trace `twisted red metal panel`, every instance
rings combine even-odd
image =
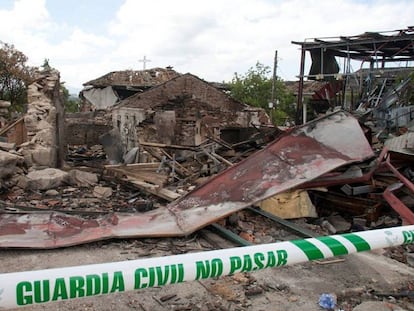
[[[180,199],[163,208],[140,214],[120,214],[115,213],[94,218],[56,213],[26,214],[0,214],[0,247],[54,248],[111,238],[176,236],[189,234],[219,219],[276,194],[299,186],[343,165],[365,160],[374,156],[373,152],[357,120],[347,113],[340,111],[294,129],[243,161],[231,167]]]

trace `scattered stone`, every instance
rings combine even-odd
[[[113,195],[111,194],[113,193],[112,188],[108,187],[95,186],[95,187],[93,191],[93,195],[98,198],[108,198]]]
[[[236,301],[238,296],[238,292],[225,284],[219,283],[215,283],[217,284],[212,284],[212,286],[210,286],[209,290],[212,294],[217,295],[224,299],[228,301]]]
[[[53,189],[49,189],[51,190],[47,190],[45,193],[46,196],[53,196],[51,197],[58,196],[60,194],[57,190]]]
[[[14,143],[0,142],[0,148],[1,150],[9,152],[9,151],[14,150],[15,150],[16,146],[16,144]]]
[[[238,283],[247,283],[249,282],[249,278],[248,278],[242,273],[234,273],[236,274],[232,275],[233,280]]]
[[[50,200],[46,202],[46,205],[50,207],[53,207],[61,205],[61,201],[59,200]]]
[[[69,187],[67,189],[66,187],[63,191],[63,193],[67,194],[65,193],[70,193],[74,192],[78,190],[77,188]]]
[[[168,294],[170,295],[166,295],[159,298],[161,302],[164,302],[172,299],[176,297],[178,295],[174,294]]]
[[[253,234],[252,233],[248,233],[248,232],[243,231],[238,235],[242,238],[252,243],[255,241],[255,238]]]
[[[367,224],[367,220],[364,218],[358,217],[354,217],[353,219],[353,223],[354,229],[358,230],[356,231],[361,231],[366,229]]]
[[[264,235],[260,236],[256,235],[255,240],[256,243],[259,244],[267,244],[272,243],[274,242],[274,238],[272,236],[268,235]]]
[[[407,264],[412,267],[414,267],[414,253],[406,253]]]
[[[17,169],[17,166],[22,164],[24,160],[24,158],[20,156],[4,151],[0,150],[0,179],[7,177],[16,173]]]
[[[328,221],[327,220],[323,220],[321,224],[321,227],[326,230],[331,234],[336,234],[337,232],[336,228]]]
[[[371,225],[372,228],[381,227],[393,227],[398,225],[399,221],[399,219],[387,216],[381,216],[376,222],[372,222]]]
[[[233,226],[236,225],[239,220],[239,218],[238,213],[235,213],[231,214],[228,218],[228,220],[229,224]]]
[[[255,228],[253,223],[249,222],[241,221],[239,220],[237,224],[238,224],[239,228],[244,231],[254,231]]]
[[[69,172],[70,179],[71,183],[80,187],[88,187],[94,185],[98,183],[98,178],[97,174],[87,172],[80,170],[74,169]]]
[[[24,157],[25,161],[28,166],[41,167],[50,167],[56,165],[51,165],[51,163],[54,164],[54,159],[56,152],[54,148],[50,147],[46,147],[41,145],[37,145],[30,142],[20,144],[23,149],[18,149]]]
[[[52,168],[48,168],[41,170],[34,170],[30,172],[26,175],[27,179],[27,188],[33,190],[46,190],[56,188],[63,185],[69,181],[69,177],[68,173],[58,169]]]
[[[3,100],[0,100],[0,108],[9,108],[11,106],[11,102]]]
[[[259,295],[263,293],[263,289],[259,287],[252,287],[254,288],[250,288],[246,290],[245,291],[245,296],[247,296],[247,297]]]
[[[333,216],[329,216],[327,219],[332,225],[336,230],[336,231],[340,233],[343,232],[348,232],[351,228],[351,223],[345,220],[342,216],[338,215],[331,215]]]
[[[295,295],[291,295],[293,296],[289,296],[288,299],[289,302],[297,302],[299,299],[299,297]]]

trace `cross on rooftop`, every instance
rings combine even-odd
[[[146,64],[147,62],[151,62],[151,60],[147,59],[145,55],[144,54],[143,59],[141,59],[138,61],[143,63],[143,70],[147,69],[146,68]]]

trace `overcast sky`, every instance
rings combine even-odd
[[[302,41],[307,38],[362,34],[367,31],[383,31],[401,29],[414,25],[414,1],[410,0],[212,0],[205,1],[189,0],[14,0],[0,0],[0,40],[11,44],[28,56],[30,65],[40,66],[45,58],[49,59],[51,65],[61,72],[61,78],[71,90],[81,88],[83,83],[111,71],[130,69],[141,70],[144,64],[138,61],[145,55],[151,61],[146,64],[147,68],[172,66],[180,73],[190,72],[208,81],[230,81],[235,72],[244,73],[258,61],[269,66],[273,65],[274,50],[278,50],[278,76],[285,80],[294,80],[299,71],[300,55],[297,45],[293,45],[290,41]]]

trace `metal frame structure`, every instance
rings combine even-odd
[[[414,61],[414,25],[401,30],[378,32],[367,32],[362,35],[331,37],[307,39],[303,42],[292,41],[292,44],[301,45],[301,56],[296,121],[299,125],[303,109],[303,84],[305,78],[319,80],[329,79],[333,80],[344,79],[347,84],[348,77],[352,75],[351,70],[351,60],[361,62],[361,69],[365,62],[370,64],[370,71],[381,68],[385,68],[386,63],[393,62],[407,62]],[[320,52],[320,64],[319,72],[313,74],[305,75],[305,64],[306,52],[314,54]],[[337,58],[343,58],[343,73],[329,71],[324,61],[326,55]],[[341,98],[345,101],[345,95]]]

